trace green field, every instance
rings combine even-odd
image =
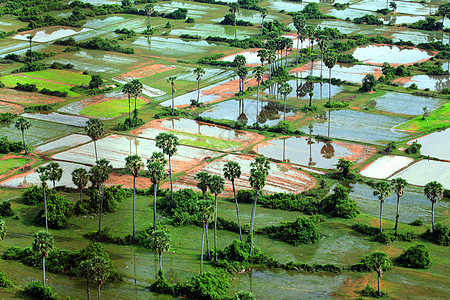
[[[84,75],[79,72],[68,71],[64,70],[56,70],[50,69],[46,70],[33,72],[22,73],[25,76],[33,77],[56,82],[71,85],[88,85],[92,77],[88,75]]]
[[[398,126],[398,129],[410,130],[422,132],[426,132],[438,129],[446,128],[450,126],[450,103],[446,103],[441,107],[431,112],[426,118],[426,120],[422,120],[422,116],[419,116],[405,123]]]
[[[17,83],[26,84],[35,84],[39,91],[40,89],[46,88],[52,91],[68,92],[68,96],[73,97],[80,95],[70,90],[71,86],[63,84],[32,78],[28,78],[20,75],[8,75],[3,77],[2,78],[2,82],[8,87],[16,87]]]
[[[32,161],[30,160],[32,159],[22,158],[11,158],[13,159],[8,159],[0,160],[0,174],[3,174],[7,172],[12,169],[14,169],[18,167],[20,167]]]
[[[97,117],[113,118],[129,112],[128,99],[113,99],[115,100],[110,100],[90,105],[84,108],[80,113],[82,115]],[[137,99],[137,108],[140,108],[146,104],[142,99]],[[134,97],[131,100],[131,110],[134,110]]]

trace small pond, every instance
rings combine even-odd
[[[305,81],[307,80],[298,79],[296,80],[290,80],[286,82],[294,89],[286,98],[292,98],[297,97],[309,101],[309,93],[314,92],[313,101],[316,100],[328,99],[329,91],[331,91],[331,97],[333,97],[339,93],[343,90],[340,86],[334,85],[329,86],[329,83],[319,82],[314,83]],[[274,84],[272,88],[267,88],[264,92],[268,93],[270,92],[277,95],[280,100],[284,100],[284,96],[278,93],[279,84]]]

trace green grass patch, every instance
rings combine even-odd
[[[174,132],[179,138],[181,144],[193,146],[210,148],[215,149],[230,150],[238,148],[242,144],[238,142],[224,140],[212,137],[192,134],[186,133]]]
[[[80,95],[70,90],[71,86],[47,81],[38,79],[30,78],[25,77],[20,75],[9,75],[2,77],[2,81],[6,86],[11,87],[16,87],[17,83],[26,84],[35,84],[39,90],[46,88],[52,91],[68,92],[68,96],[76,97]]]
[[[11,159],[1,160],[0,163],[0,174],[3,174],[10,170],[24,165],[32,161],[30,160],[32,159],[22,158],[13,158]]]
[[[116,117],[125,113],[128,113],[129,108],[128,105],[128,99],[114,99],[116,100],[111,100],[98,103],[88,106],[81,111],[80,114],[95,117],[102,117],[111,118]],[[137,99],[137,109],[145,105],[145,103],[142,99]],[[134,107],[134,99],[132,99],[131,108],[133,111]]]
[[[78,85],[84,85],[89,84],[90,80],[91,80],[91,76],[75,72],[63,70],[54,70],[50,69],[48,70],[32,72],[23,73],[23,75],[57,82],[65,84]]]
[[[441,128],[450,126],[450,103],[446,103],[441,107],[435,110],[430,113],[426,120],[422,120],[422,116],[419,116],[411,120],[396,127],[398,129],[410,130],[424,132],[435,130]]]

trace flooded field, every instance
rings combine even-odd
[[[415,83],[419,89],[429,89],[433,91],[440,91],[446,88],[450,88],[450,76],[448,75],[439,76],[431,75],[416,75],[411,77],[406,80],[402,80],[402,78],[394,80],[394,81],[402,86],[407,87],[411,86],[411,84]]]
[[[48,113],[28,113],[22,114],[23,117],[33,119],[52,122],[64,124],[79,127],[85,127],[86,123],[88,120],[88,118],[78,116],[74,116],[68,115],[52,112]]]
[[[381,73],[381,69],[380,67],[365,65],[338,64],[337,64],[332,68],[332,78],[349,81],[350,82],[361,83],[363,78],[368,74],[373,74],[378,78]],[[300,67],[302,68],[297,68],[290,71],[290,74],[296,74],[300,77],[307,77],[310,73],[310,67]],[[320,76],[320,63],[315,63],[313,67],[313,76]],[[325,78],[329,78],[328,68],[323,67],[323,75]]]
[[[380,45],[370,45],[366,46],[359,47],[353,52],[353,56],[357,59],[363,62],[371,64],[382,65],[385,61],[392,65],[406,64],[410,64],[428,59],[432,56],[432,55],[423,50],[416,49],[410,48],[401,48],[396,46]]]
[[[424,159],[417,162],[397,174],[389,179],[400,177],[406,179],[408,183],[420,186],[423,186],[432,181],[437,181],[441,183],[446,189],[450,189],[450,163],[438,161]]]
[[[192,54],[199,53],[205,53],[209,51],[208,49],[212,46],[209,42],[203,40],[199,41],[186,40],[177,38],[151,37],[139,37],[132,43],[133,47],[138,47],[143,49],[161,54],[175,56]]]
[[[406,167],[414,161],[414,159],[409,157],[403,156],[398,156],[388,155],[379,158],[364,168],[360,173],[362,176],[379,179],[385,179],[393,175],[393,174],[401,169]]]
[[[234,26],[227,26],[215,24],[195,24],[187,28],[174,29],[170,31],[170,35],[178,35],[185,34],[198,35],[203,38],[207,38],[209,36],[218,36],[228,38],[234,38]],[[239,36],[243,38],[249,37],[253,34],[251,31],[244,28],[238,28]]]
[[[418,96],[402,93],[393,92],[389,92],[381,96],[374,98],[371,102],[370,108],[375,108],[373,109],[389,112],[401,114],[414,115],[421,115],[423,112],[423,107],[427,107],[429,111],[433,110],[441,106],[444,102],[442,99],[429,97],[424,97]]]
[[[396,1],[397,7],[395,10],[396,13],[423,16],[434,13],[438,10],[434,7],[429,6],[429,4],[424,1],[420,3],[408,1]],[[364,10],[369,10],[374,12],[379,9],[386,8],[386,1],[382,0],[364,0],[349,6],[352,8]]]
[[[375,153],[376,149],[373,147],[343,142],[325,142],[313,138],[303,137],[290,137],[288,138],[282,138],[271,140],[255,146],[254,150],[267,157],[278,160],[308,166],[314,166],[320,168],[335,169],[337,163],[339,158],[343,158],[356,163],[362,162]]]
[[[257,50],[259,49],[250,49],[252,50],[247,50],[241,51],[235,54],[230,55],[223,58],[219,59],[219,61],[226,61],[230,62],[234,61],[234,60],[237,55],[241,55],[245,57],[246,59],[246,64],[247,66],[260,65],[261,63],[260,59],[257,55]]]
[[[428,155],[428,156],[444,160],[450,161],[450,128],[445,130],[440,131],[418,138],[407,143],[410,144],[415,141],[422,145],[420,152],[423,155]]]
[[[300,98],[303,100],[309,100],[309,93],[313,91],[314,95],[313,100],[319,100],[328,99],[329,91],[330,89],[332,98],[342,91],[343,91],[343,88],[337,85],[329,85],[329,83],[318,82],[314,83],[299,79],[286,81],[294,89],[286,98],[293,98],[295,97]],[[263,92],[277,94],[280,100],[284,99],[282,95],[278,93],[279,84],[274,84],[273,87],[268,88]]]
[[[32,42],[48,42],[64,38],[80,33],[85,32],[91,30],[87,28],[76,28],[54,27],[48,27],[50,28],[36,30],[22,34],[15,35],[13,38],[19,40],[28,41],[27,36],[33,36]]]
[[[40,152],[55,152],[64,149],[73,147],[92,141],[91,138],[86,135],[76,134],[72,134],[67,136],[50,142],[45,144],[43,144],[35,148],[35,151]]]

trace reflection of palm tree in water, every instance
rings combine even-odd
[[[239,102],[239,114],[237,120],[240,123],[246,124],[248,122],[248,118],[245,113],[244,110],[244,99],[240,99]]]
[[[328,142],[325,142],[324,146],[321,149],[321,153],[324,158],[329,159],[333,157],[334,157],[334,155],[335,151],[333,146],[332,143]]]
[[[301,82],[297,87],[296,92],[297,93],[297,97],[302,98],[306,96],[307,94],[313,90],[313,83],[310,81],[306,81],[305,83]]]
[[[265,123],[269,120],[276,120],[279,118],[279,114],[283,109],[280,104],[279,104],[275,102],[267,102],[267,104],[261,108],[261,110],[258,116],[257,116],[259,124],[263,124]],[[287,114],[293,111],[290,109],[286,109]]]
[[[132,140],[135,138],[127,136],[126,135],[126,139],[129,140],[129,154],[131,157],[132,153]]]
[[[320,82],[320,99],[322,99],[323,84],[324,83]]]
[[[138,155],[138,146],[140,143],[140,141],[136,138],[135,137],[134,142],[136,153],[134,154]]]
[[[309,135],[310,135],[307,140],[307,144],[309,145],[310,156],[309,159],[308,166],[313,166],[317,163],[312,161],[312,144],[316,144],[315,143],[312,137],[311,137],[313,129],[313,125],[311,123],[308,125],[309,129]]]
[[[436,80],[435,86],[435,90],[438,91],[440,91],[444,89],[445,88],[449,88],[450,86],[450,79],[447,77],[429,76],[431,78]]]

